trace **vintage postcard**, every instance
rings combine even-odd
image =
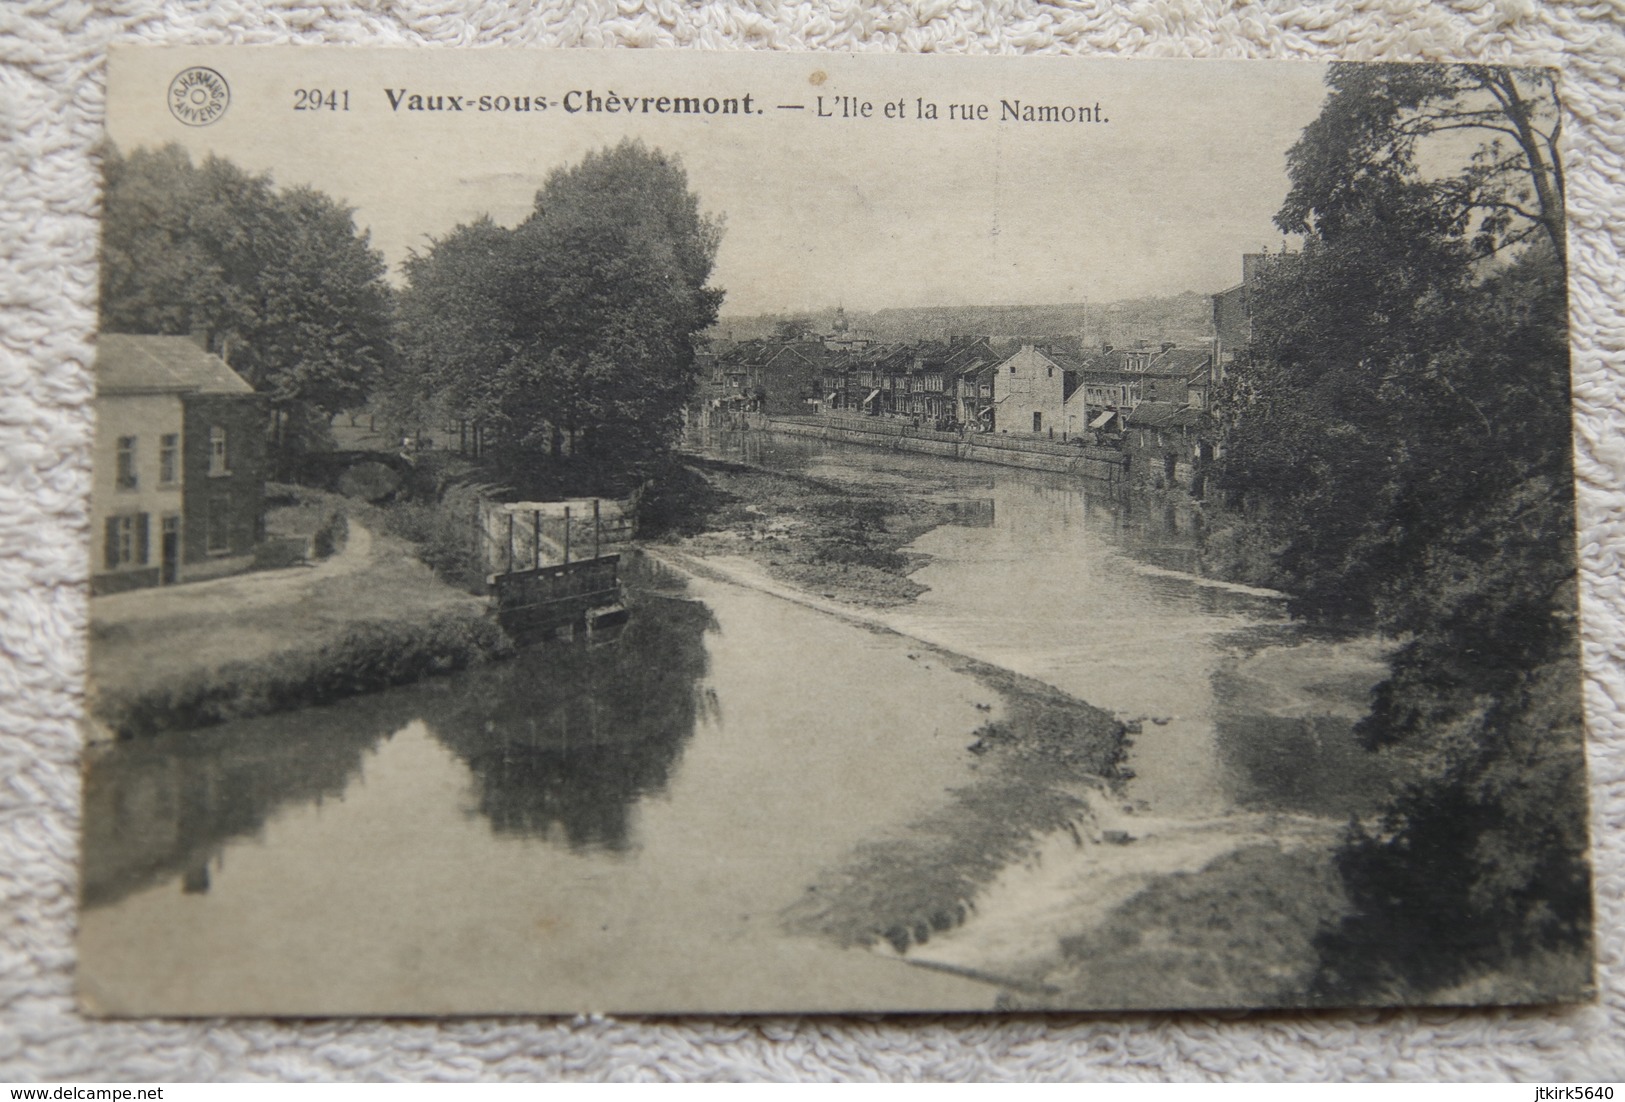
[[[1593,997],[1592,905],[1576,598],[1560,98],[1553,72],[1485,66],[1091,61],[1064,58],[183,47],[115,52],[109,71],[90,585],[91,656],[78,975],[84,1009],[98,1015],[567,1013],[1308,1007],[1585,1001]]]

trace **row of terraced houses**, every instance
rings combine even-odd
[[[1136,408],[1146,402],[1207,410],[1213,363],[1212,342],[1181,348],[1170,342],[1087,352],[1053,341],[1020,342],[1002,351],[986,336],[965,336],[942,341],[876,342],[855,349],[834,351],[817,340],[749,341],[708,354],[710,386],[706,396],[714,406],[782,416],[834,413],[909,419],[933,427],[985,432],[1031,432],[1059,438],[1091,428],[1122,432]]]
[[[1089,349],[1059,341],[996,341],[986,336],[961,336],[942,341],[881,342],[847,330],[795,339],[716,343],[701,359],[709,381],[703,399],[712,410],[753,412],[782,417],[828,414],[900,419],[928,428],[960,432],[1033,434],[1053,440],[1115,441],[1137,449],[1162,449],[1170,473],[1177,461],[1211,459],[1217,436],[1213,395],[1227,365],[1248,339],[1250,322],[1248,292],[1264,257],[1256,253],[1243,258],[1243,282],[1213,296],[1212,337],[1195,343],[1135,341],[1131,347]]]

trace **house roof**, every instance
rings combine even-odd
[[[1129,425],[1153,427],[1172,426],[1176,416],[1184,407],[1171,402],[1155,401],[1142,401],[1134,408],[1127,419]]]
[[[219,357],[207,352],[187,337],[105,333],[98,338],[95,370],[97,392],[102,394],[179,392],[215,394],[252,394],[254,389]]]
[[[1125,348],[1107,350],[1089,355],[1086,370],[1093,374],[1103,374],[1110,373],[1120,375],[1143,374],[1146,368],[1129,366],[1131,357],[1143,361],[1158,354],[1156,350]]]
[[[878,371],[889,374],[940,373],[969,378],[990,371],[1005,358],[995,353],[984,337],[951,337],[947,343],[936,340],[919,340],[876,344],[862,349],[851,349],[825,353],[822,362],[827,375],[844,374],[855,370]]]
[[[822,368],[834,357],[821,343],[809,341],[774,341],[754,339],[739,343],[719,355],[715,361],[728,373],[737,374],[756,368],[769,368],[786,356],[796,357],[808,365]]]
[[[1206,347],[1176,347],[1164,351],[1152,361],[1149,373],[1175,375],[1183,374],[1188,375],[1205,367],[1211,361],[1211,351]]]
[[[996,368],[999,362],[995,356],[983,359],[978,359],[968,365],[958,369],[958,374],[963,378],[974,380],[981,376],[991,374]]]
[[[950,370],[970,370],[972,365],[979,366],[997,362],[998,358],[986,337],[950,337],[947,364]]]
[[[1113,350],[1107,357],[1117,370],[1126,374],[1172,376],[1185,376],[1206,360],[1208,353],[1204,348],[1176,348],[1164,349],[1133,349]]]

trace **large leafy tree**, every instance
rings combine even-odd
[[[311,188],[277,189],[268,176],[247,173],[228,161],[212,156],[197,165],[177,145],[107,157],[101,301],[101,326],[110,331],[196,335],[270,399],[288,438],[296,440],[317,429],[334,412],[360,404],[393,357],[393,306],[382,257],[355,226],[351,209]]]
[[[1370,622],[1400,643],[1360,734],[1412,762],[1415,780],[1378,821],[1353,827],[1338,859],[1356,912],[1324,937],[1323,996],[1340,1001],[1436,989],[1585,945],[1590,933],[1575,595],[1561,175],[1551,151],[1558,127],[1549,74],[1464,66],[1333,66],[1325,108],[1288,155],[1292,189],[1276,221],[1305,239],[1301,253],[1274,258],[1253,290],[1254,340],[1227,386],[1228,453],[1221,479],[1271,553],[1273,579],[1296,594],[1301,609]]]
[[[702,213],[679,162],[629,140],[552,173],[538,193],[531,215],[511,231],[484,220],[459,227],[407,262],[408,286],[402,296],[403,343],[408,366],[401,385],[422,395],[428,382],[451,414],[478,422],[496,445],[520,460],[569,455],[613,477],[643,474],[668,451],[696,382],[694,336],[714,323],[723,292],[707,286],[720,238],[720,223]]]
[[[1334,64],[1328,76],[1329,95],[1321,113],[1288,155],[1293,186],[1277,220],[1286,232],[1340,235],[1346,219],[1368,209],[1370,193],[1402,180],[1424,192],[1437,215],[1454,222],[1481,254],[1498,253],[1538,237],[1550,245],[1560,267],[1566,262],[1564,178],[1558,153],[1562,119],[1554,70],[1459,64]]]
[[[507,368],[516,351],[517,305],[512,292],[517,270],[511,232],[486,217],[458,227],[407,258],[404,267],[408,287],[399,296],[397,324],[403,361],[387,380],[383,391],[386,410],[403,423],[455,417],[488,427],[504,423],[508,410],[501,388],[509,382]]]

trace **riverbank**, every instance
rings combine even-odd
[[[312,564],[244,573],[210,581],[131,591],[92,600],[90,643],[89,741],[93,743],[196,728],[323,704],[510,657],[518,646],[491,615],[487,599],[465,586],[473,565],[447,531],[465,518],[414,502],[377,505],[306,487],[288,487],[287,501],[266,518],[271,535],[288,540],[304,534],[311,546],[335,547],[334,528],[346,533],[334,553]],[[853,547],[876,518],[860,507],[845,518]],[[881,547],[868,564],[848,564],[856,578],[890,561]],[[622,563],[631,585],[640,584],[634,558]],[[821,499],[833,514],[843,511],[830,493]],[[699,480],[702,496],[721,497]]]
[[[845,863],[819,871],[803,897],[781,916],[790,932],[825,938],[844,948],[888,946],[900,954],[962,924],[975,911],[977,895],[1009,866],[1032,859],[1047,837],[1061,830],[1078,839],[1101,834],[1091,808],[1091,797],[1115,797],[1128,742],[1128,727],[1108,713],[1042,682],[904,635],[909,644],[908,658],[927,670],[935,667],[973,678],[987,690],[988,701],[978,705],[989,717],[966,741],[976,781],[947,791],[945,803],[889,834],[860,846]],[[656,561],[678,571],[755,590],[892,637],[900,634],[860,608],[841,607],[829,596],[809,593],[776,581],[751,560],[735,556],[707,557],[688,548],[681,552],[653,550]]]
[[[244,989],[274,992],[270,1013],[386,1012],[404,974],[449,1013],[677,1012],[822,1011],[989,1010],[997,988],[783,932],[776,915],[824,868],[938,803],[944,790],[965,783],[980,759],[965,748],[998,698],[913,645],[740,587],[650,574],[635,577],[635,615],[611,638],[526,648],[512,659],[303,712],[114,746],[92,766],[102,823],[101,900],[83,919],[87,992],[102,1010],[206,1013],[229,1009]],[[399,907],[401,899],[433,899],[434,907]],[[109,866],[133,860],[133,879]],[[770,659],[795,654],[793,671]]]
[[[1384,772],[1360,758],[1350,732],[1384,667],[1379,643],[1307,637],[1280,613],[1280,592],[1211,582],[1195,574],[1194,529],[1165,513],[1116,505],[1043,475],[979,475],[964,465],[834,447],[824,453],[788,443],[744,454],[779,471],[706,459],[701,485],[712,494],[667,545],[711,575],[914,640],[922,661],[967,653],[1013,678],[1014,697],[999,696],[1011,740],[972,737],[976,779],[945,793],[938,806],[872,838],[817,874],[782,919],[790,931],[998,986],[1011,1007],[1315,1006],[1321,961],[1316,937],[1348,915],[1333,857],[1350,814],[1371,813],[1387,783]],[[816,546],[821,526],[793,506],[802,493],[852,493],[884,508],[905,500],[941,525],[893,545],[915,598],[869,602],[863,587],[813,592],[785,568],[785,550]],[[1080,703],[1107,704],[1099,716],[1135,729],[1111,769],[1013,761],[1011,750],[1045,744],[1031,727]],[[740,526],[720,540],[705,528],[711,518]],[[804,542],[771,538],[789,529]]]
[[[485,601],[444,584],[418,558],[414,545],[388,534],[365,509],[354,508],[344,550],[319,564],[248,573],[218,580],[92,598],[90,621],[90,717],[99,737],[137,737],[293,709],[379,689],[506,656],[513,645],[486,613]]]
[[[1322,962],[1314,940],[1319,931],[1345,916],[1350,907],[1333,860],[1329,832],[1298,839],[1260,841],[1228,850],[1198,870],[1159,876],[1093,924],[1059,932],[1050,954],[1001,1001],[1006,1009],[1074,1009],[1155,1010],[1174,1006],[1213,1009],[1315,1006],[1312,989]]]
[[[1030,1009],[1311,1006],[1312,984],[1321,964],[1314,937],[1348,912],[1332,860],[1339,824],[1304,816],[1244,815],[1222,820],[1189,821],[1160,815],[1124,791],[1132,730],[1117,718],[1042,682],[904,635],[916,662],[974,676],[989,692],[988,720],[966,740],[975,780],[947,791],[938,806],[854,848],[845,861],[819,870],[781,919],[787,931],[995,985],[1004,1007]],[[657,560],[711,580],[740,585],[891,636],[884,611],[854,607],[778,582],[756,562],[740,556],[705,557],[655,550]]]
[[[885,948],[901,954],[963,924],[976,910],[977,898],[1008,867],[1032,860],[1048,837],[1060,832],[1077,839],[1102,836],[1090,800],[1115,795],[1129,740],[1128,727],[1114,716],[1039,680],[912,638],[910,656],[975,676],[1000,703],[965,748],[976,757],[977,782],[948,791],[943,804],[889,835],[858,848],[845,863],[820,871],[801,899],[781,916],[788,929],[848,947]],[[650,549],[656,557],[679,569],[763,592],[889,634],[899,634],[876,613],[908,604],[927,588],[910,577],[928,558],[903,549],[934,528],[961,518],[953,503],[882,480],[859,486],[714,459],[691,458],[681,495],[668,491],[659,509],[680,509],[681,524],[661,524],[664,546]]]
[[[488,624],[481,601],[435,581],[413,546],[361,508],[344,551],[321,565],[142,595],[153,610],[179,600],[212,638],[165,651],[165,632],[188,628],[124,604],[122,654],[132,670],[149,649],[168,680],[123,711],[125,734],[290,708],[422,678],[423,686],[347,702],[338,709],[428,772],[453,764],[446,788],[466,808],[465,766],[496,834],[528,833],[580,855],[600,847],[617,862],[668,843],[666,870],[731,852],[737,889],[722,908],[697,900],[707,929],[726,928],[707,967],[736,959],[743,938],[774,956],[836,961],[845,975],[904,993],[863,1005],[1089,1007],[1304,1005],[1318,964],[1314,935],[1344,914],[1329,856],[1361,786],[1341,754],[1367,656],[1362,648],[1302,639],[1273,612],[1278,595],[1210,584],[1181,571],[1190,533],[1162,516],[1091,499],[1068,480],[897,456],[786,446],[758,454],[783,470],[698,459],[647,506],[645,551],[625,560],[634,617],[609,646],[545,647],[451,677],[430,677],[505,654],[500,633],[448,651],[445,640]],[[212,754],[246,728],[278,745],[283,718],[202,731],[192,743]],[[201,884],[193,849],[163,864]],[[953,1002],[913,994],[952,980]],[[368,788],[390,775],[388,764],[367,764]],[[105,756],[164,747],[159,738]],[[582,935],[611,928],[594,915]],[[645,900],[642,875],[627,888]]]
[[[1006,869],[1032,861],[1057,833],[1082,843],[1117,834],[1103,831],[1095,812],[1096,801],[1120,801],[1121,768],[1130,741],[1127,726],[1111,714],[1041,681],[911,637],[910,657],[974,676],[989,691],[988,720],[967,742],[966,753],[975,757],[975,782],[948,790],[938,806],[882,837],[872,838],[839,864],[820,870],[780,918],[791,933],[902,956],[963,925],[976,913],[980,896]],[[909,603],[927,588],[910,577],[929,557],[903,550],[931,529],[963,519],[961,510],[917,486],[880,481],[860,486],[712,459],[688,462],[690,478],[680,497],[669,493],[661,509],[681,502],[683,524],[663,527],[663,544],[651,553],[679,569],[764,592],[888,634],[897,634],[880,613]],[[982,974],[1002,984],[1010,978]]]
[[[975,782],[949,790],[940,806],[894,832],[859,846],[845,863],[821,871],[804,896],[781,916],[790,931],[824,937],[843,947],[886,948],[900,955],[927,944],[933,936],[961,927],[977,911],[980,895],[1008,868],[1035,859],[1047,838],[1059,832],[1078,840],[1102,835],[1092,801],[1116,798],[1127,735],[1124,725],[1106,713],[1039,682],[933,649],[953,670],[971,673],[1001,699],[1001,715],[978,728],[965,750],[977,757]]]

